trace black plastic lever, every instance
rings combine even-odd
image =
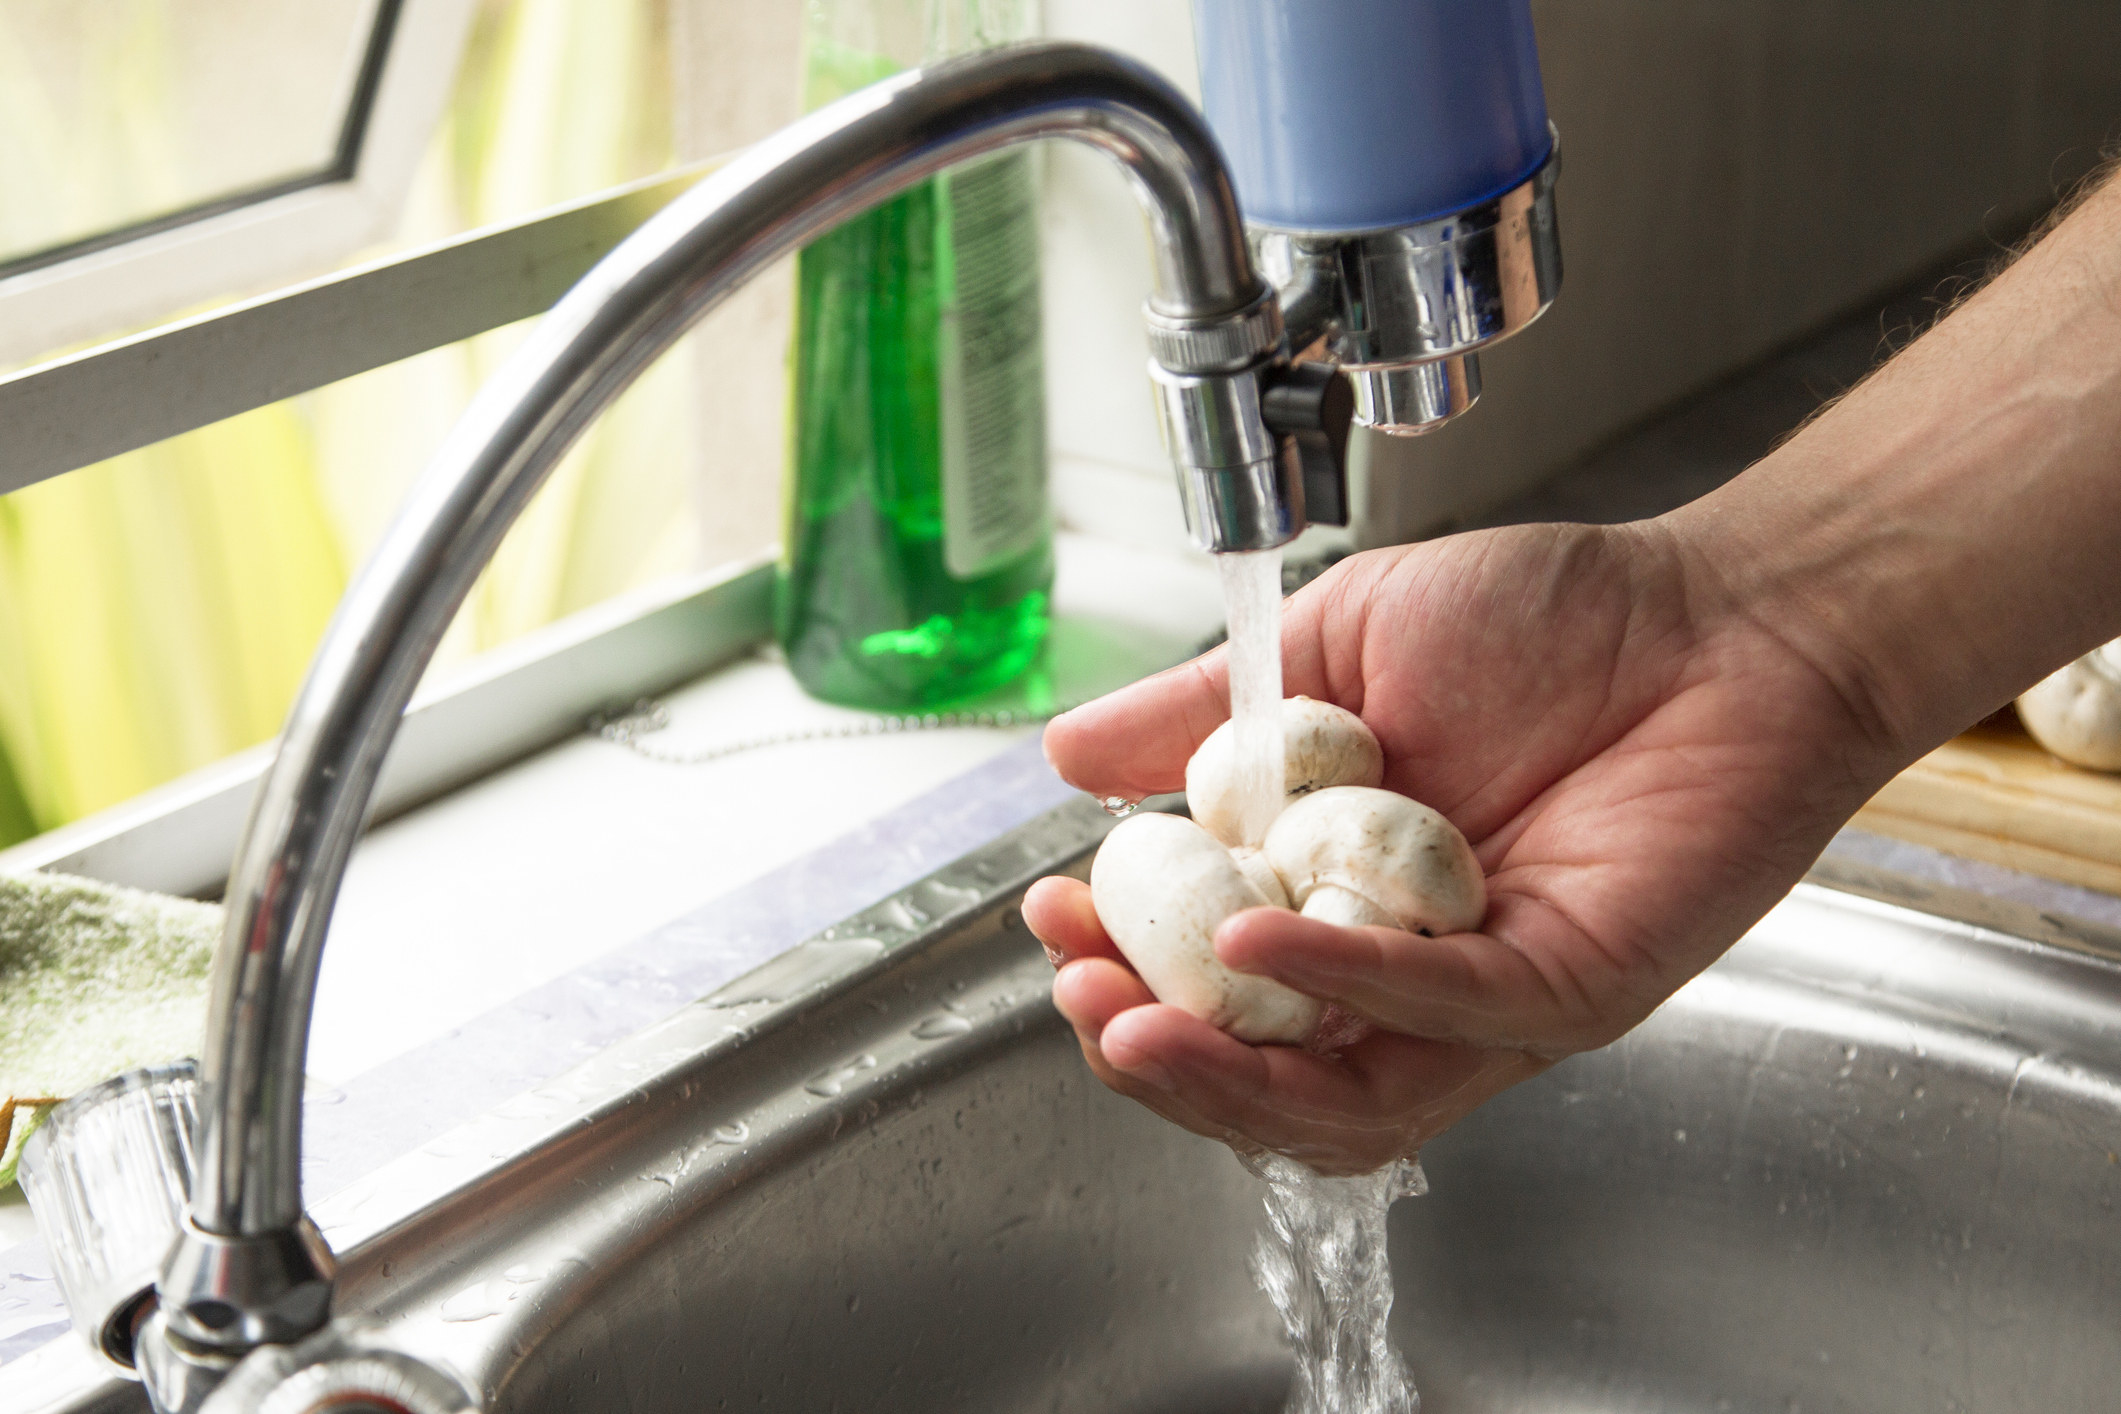
[[[1334,366],[1321,363],[1297,363],[1270,370],[1263,377],[1262,414],[1267,427],[1281,440],[1283,458],[1294,457],[1304,490],[1306,521],[1342,527],[1348,523],[1347,450],[1354,409],[1353,388]]]

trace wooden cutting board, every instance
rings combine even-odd
[[[1851,822],[1858,828],[2105,892],[2121,894],[2121,776],[2072,767],[2047,754],[2014,723],[1984,724],[1931,752],[1889,783]]]

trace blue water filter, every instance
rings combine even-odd
[[[1519,185],[1548,157],[1552,145],[1528,0],[1194,0],[1193,11],[1205,111],[1228,159],[1246,217],[1251,222],[1293,231],[1349,233],[1404,226],[1464,209]]]

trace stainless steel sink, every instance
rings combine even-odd
[[[1047,1000],[1049,968],[1012,906],[1029,878],[1084,858],[1109,821],[1087,804],[1059,810],[319,1207],[317,1215],[348,1261],[339,1304],[470,1378],[493,1411],[946,1410],[1235,1414],[1279,1409],[1288,1374],[1274,1318],[1246,1270],[1260,1215],[1255,1183],[1224,1150],[1159,1122],[1091,1081]],[[1395,1325],[1429,1412],[2086,1410],[2121,1406],[2121,1219],[2121,1090],[2121,972],[2108,962],[1808,885],[1636,1034],[1491,1104],[1426,1154],[1431,1192],[1394,1210]],[[115,1385],[74,1406],[129,1407],[134,1395]]]

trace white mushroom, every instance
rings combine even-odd
[[[1290,801],[1324,788],[1347,785],[1376,787],[1383,779],[1382,749],[1374,735],[1358,716],[1330,703],[1299,696],[1283,700],[1282,711],[1286,763],[1285,800]],[[1192,817],[1224,844],[1236,848],[1242,845],[1233,722],[1224,722],[1201,743],[1186,766],[1186,789]]]
[[[1187,786],[1195,820],[1159,814],[1134,817],[1114,829],[1099,852],[1091,872],[1092,905],[1119,949],[1158,998],[1252,1042],[1304,1043],[1315,1037],[1323,1005],[1272,980],[1233,972],[1214,955],[1213,938],[1222,920],[1248,907],[1297,905],[1309,916],[1345,926],[1371,924],[1439,934],[1476,927],[1486,911],[1485,881],[1468,843],[1440,814],[1377,786],[1383,775],[1380,745],[1359,718],[1335,706],[1299,697],[1284,701],[1287,803],[1258,850],[1243,847],[1239,833],[1233,732],[1228,724],[1208,736],[1187,766]]]
[[[2042,747],[2071,764],[2107,771],[2121,771],[2121,640],[2117,640],[2071,663],[2026,691],[2017,701],[2018,714],[2029,732]]]
[[[1383,926],[1436,935],[1460,932],[1479,926],[1487,908],[1483,871],[1463,835],[1440,814],[1402,795],[1379,789],[1351,786],[1322,789],[1286,808],[1267,833],[1263,853],[1304,915],[1344,926]]]
[[[1268,905],[1271,899],[1249,879],[1229,850],[1194,822],[1178,816],[1156,813],[1131,817],[1111,831],[1093,863],[1090,881],[1093,904],[1110,937],[1157,998],[1250,1042],[1300,1043],[1316,1030],[1322,1004],[1270,979],[1235,972],[1220,962],[1213,950],[1214,933],[1224,919],[1244,909]]]

